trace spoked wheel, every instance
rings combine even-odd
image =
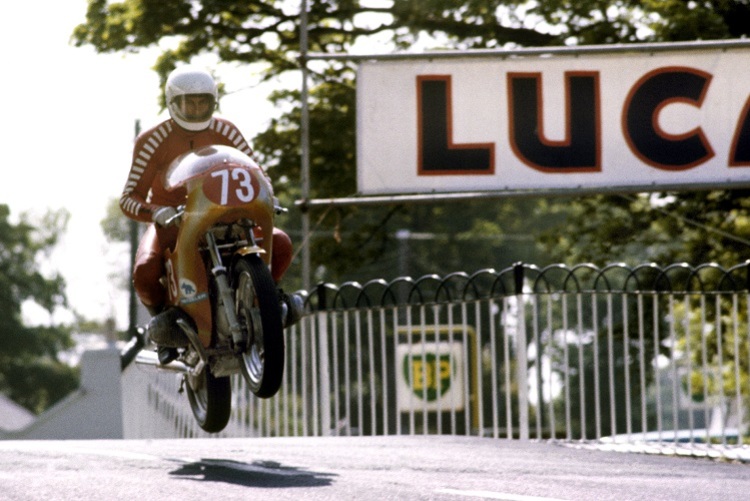
[[[248,335],[248,347],[240,356],[240,367],[251,391],[260,398],[270,398],[279,390],[282,381],[284,366],[284,343],[281,311],[276,286],[266,265],[257,255],[249,255],[239,260],[235,265],[232,272],[233,282],[236,293],[236,311],[239,322]]]
[[[224,429],[230,417],[231,409],[231,386],[229,377],[215,377],[211,372],[206,366],[199,376],[186,376],[187,396],[194,416],[200,427],[207,432],[215,433]]]

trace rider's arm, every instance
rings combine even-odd
[[[151,160],[148,134],[143,134],[137,138],[133,153],[133,159],[127,180],[119,202],[121,210],[129,218],[142,222],[152,222],[154,213],[161,207],[148,202],[149,191],[157,169]]]

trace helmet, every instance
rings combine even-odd
[[[165,88],[165,95],[167,107],[171,117],[178,125],[187,130],[194,131],[201,131],[208,127],[217,103],[218,97],[217,85],[210,73],[204,69],[188,65],[173,70],[168,77]]]

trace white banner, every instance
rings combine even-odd
[[[750,49],[734,48],[681,51],[510,57],[365,61],[360,64],[357,87],[358,98],[358,191],[363,194],[378,194],[539,189],[560,189],[636,187],[641,188],[750,185],[750,118],[748,114]]]

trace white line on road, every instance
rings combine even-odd
[[[505,501],[564,501],[556,498],[522,495],[489,491],[473,490],[463,490],[442,488],[444,489],[436,489],[434,492],[444,494],[450,494],[458,496],[471,497],[477,497],[487,499],[493,499]]]

